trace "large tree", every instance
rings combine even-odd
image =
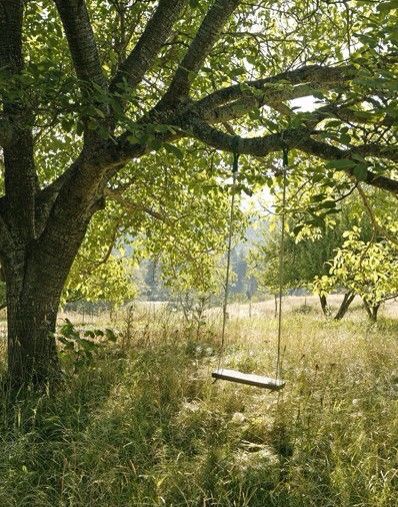
[[[236,0],[41,0],[0,0],[0,142],[3,156],[0,207],[0,259],[6,283],[8,322],[8,364],[12,384],[45,382],[59,371],[54,334],[60,295],[93,215],[106,206],[106,199],[133,188],[137,170],[142,177],[150,154],[165,147],[170,151],[190,137],[214,148],[260,158],[287,148],[331,161],[330,168],[397,194],[398,184],[390,164],[398,159],[395,134],[397,37],[395,2],[341,2],[310,0],[247,2]],[[323,102],[311,113],[295,112],[288,101],[309,96],[319,97]],[[134,194],[136,206],[140,207],[140,195]]]

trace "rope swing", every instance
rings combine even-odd
[[[282,199],[281,224],[281,233],[279,253],[279,266],[278,270],[279,286],[279,291],[278,298],[279,302],[278,315],[278,328],[277,351],[276,378],[279,379],[281,375],[281,370],[282,366],[281,361],[281,350],[282,328],[282,308],[283,286],[283,276],[285,233],[286,202],[287,174],[289,162],[288,159],[288,148],[284,146],[283,153],[283,176]]]
[[[276,378],[244,373],[236,370],[226,369],[221,366],[223,359],[225,344],[225,334],[227,318],[227,311],[229,298],[230,276],[231,257],[232,249],[232,239],[234,231],[236,185],[239,166],[239,154],[237,148],[237,142],[238,138],[234,138],[233,144],[232,179],[232,184],[231,188],[232,192],[228,227],[227,260],[225,276],[224,298],[223,302],[221,344],[217,369],[211,373],[216,382],[218,379],[250,385],[275,391],[282,389],[286,383],[280,379],[281,373],[281,365],[282,313],[283,275],[284,249],[286,193],[287,179],[286,175],[288,167],[288,148],[283,148],[283,189],[282,202],[281,225],[282,229],[279,256],[279,301],[278,324],[277,354],[276,371]]]

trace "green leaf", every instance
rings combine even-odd
[[[356,164],[356,162],[352,160],[346,159],[339,159],[337,160],[332,160],[326,163],[325,166],[328,170],[329,168],[334,169],[345,169],[354,167]]]
[[[132,144],[140,144],[141,141],[140,140],[136,135],[129,135],[127,138],[128,141]]]
[[[164,147],[166,150],[168,152],[172,154],[178,158],[180,160],[184,159],[183,158],[183,153],[181,150],[181,149],[174,145],[169,143],[164,143]]]
[[[361,181],[366,181],[368,173],[367,166],[363,164],[359,164],[354,167],[353,172],[356,178]]]

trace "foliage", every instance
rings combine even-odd
[[[164,283],[177,291],[195,288],[202,292],[215,291],[218,284],[217,265],[225,248],[230,190],[230,183],[223,185],[217,180],[215,163],[223,164],[222,160],[213,154],[209,165],[207,157],[210,153],[203,149],[203,158],[197,161],[198,147],[193,145],[176,164],[174,153],[162,152],[143,162],[137,162],[133,176],[130,171],[122,172],[114,182],[122,185],[126,178],[134,178],[134,186],[125,191],[122,198],[110,195],[107,209],[94,217],[83,245],[77,257],[68,281],[65,298],[69,299],[76,293],[87,299],[105,298],[111,301],[121,302],[136,296],[140,281],[135,279],[138,265],[144,259],[158,259]],[[245,222],[237,205],[235,231],[237,237],[244,228]]]
[[[75,372],[79,370],[84,366],[93,366],[100,350],[108,343],[115,343],[118,337],[112,329],[106,328],[104,331],[100,329],[89,329],[81,330],[77,329],[69,319],[65,319],[65,323],[60,327],[57,339],[62,347],[61,352],[61,356],[66,364]]]
[[[314,200],[319,204],[322,189],[311,183],[305,192],[302,187],[299,195],[295,192],[297,182],[293,181],[290,186],[292,190],[288,195],[288,205],[285,210],[286,216],[286,226],[283,250],[283,265],[281,279],[284,290],[299,288],[312,289],[314,278],[328,274],[329,268],[328,262],[333,258],[336,249],[342,245],[344,232],[355,223],[361,228],[361,237],[368,239],[371,234],[371,224],[369,218],[361,209],[358,199],[348,198],[342,202],[336,196],[333,201],[331,195],[324,201],[335,204],[334,213],[322,217],[322,206],[316,210],[309,203]],[[279,289],[279,257],[281,246],[281,230],[279,225],[280,217],[276,215],[267,220],[264,230],[264,237],[254,245],[250,252],[251,269],[263,289],[276,293]],[[277,202],[276,210],[281,214],[281,209]],[[280,192],[275,198],[280,198]]]
[[[328,294],[337,288],[343,288],[358,295],[373,308],[388,298],[398,294],[398,252],[397,247],[387,241],[380,241],[366,242],[360,239],[360,229],[355,226],[351,230],[344,233],[345,240],[342,247],[338,249],[330,264],[329,274],[316,279],[314,283],[315,290],[320,293]]]

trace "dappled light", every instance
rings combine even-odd
[[[398,495],[398,204],[398,0],[34,0],[0,0],[0,507],[184,507],[396,507]]]

